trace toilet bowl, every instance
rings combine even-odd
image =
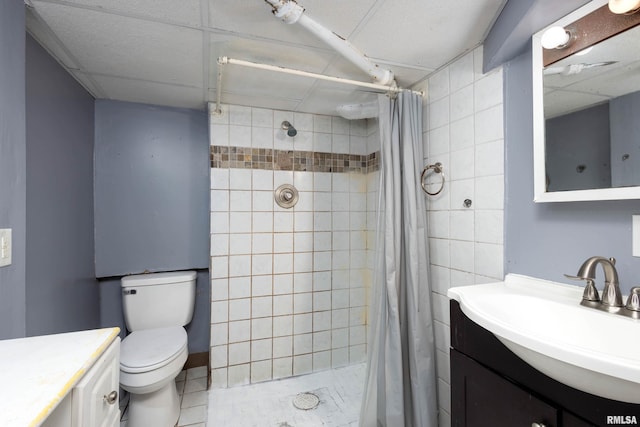
[[[121,343],[120,366],[120,383],[122,388],[130,393],[127,427],[174,427],[179,418],[180,406],[175,383],[175,378],[182,369],[188,357],[187,334],[184,328],[193,318],[197,273],[193,271],[151,273],[126,276],[121,279],[123,309],[127,330],[131,332]]]
[[[188,354],[187,343],[187,334],[184,328],[175,326],[171,327],[134,331],[123,340],[121,346],[120,373],[120,383],[122,388],[130,393],[130,400],[127,427],[170,427],[174,426],[179,416],[180,406],[175,381],[176,377],[182,369],[187,359]]]

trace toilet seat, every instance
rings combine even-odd
[[[169,364],[185,351],[187,344],[187,333],[183,327],[170,327],[135,331],[128,335],[121,343],[120,362],[120,370],[131,374],[147,372],[157,369]]]

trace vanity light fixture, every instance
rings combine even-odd
[[[541,38],[541,44],[544,49],[562,49],[567,47],[570,43],[572,38],[570,33],[564,28],[560,26],[555,26],[547,29],[543,34]]]
[[[609,0],[608,4],[610,12],[617,14],[625,14],[629,15],[638,12],[640,9],[640,0]]]

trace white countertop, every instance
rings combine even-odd
[[[0,340],[0,426],[8,427],[38,426],[43,422],[119,334],[119,327],[6,340]]]

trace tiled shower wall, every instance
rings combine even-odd
[[[427,198],[432,292],[435,322],[440,426],[450,426],[449,303],[446,293],[450,287],[499,281],[503,279],[503,246],[504,165],[502,68],[497,69],[482,75],[482,48],[480,47],[458,59],[437,72],[428,80],[429,96],[424,120],[425,164],[439,162],[443,163],[446,180],[442,194]],[[432,177],[432,192],[439,185],[440,177]],[[465,199],[471,200],[471,207],[465,207]]]
[[[367,294],[370,281],[367,223],[375,220],[375,215],[368,214],[367,173],[376,169],[376,155],[369,155],[374,128],[365,121],[349,121],[336,117],[230,105],[223,107],[222,115],[210,114],[211,161],[211,363],[213,387],[224,387],[263,381],[332,368],[364,360],[366,353]],[[299,190],[299,202],[291,209],[280,208],[274,201],[274,190],[282,184],[292,184]],[[285,119],[299,131],[293,139],[280,126]]]

